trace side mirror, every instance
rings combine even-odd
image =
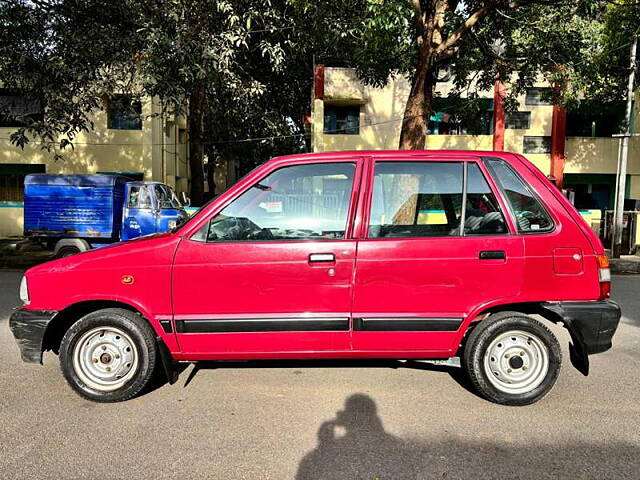
[[[191,202],[190,198],[187,196],[185,192],[181,192],[181,202],[183,206],[190,206]]]

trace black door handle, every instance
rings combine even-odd
[[[505,251],[495,250],[497,251],[480,251],[479,255],[479,259],[481,260],[500,259],[504,260],[506,257]]]

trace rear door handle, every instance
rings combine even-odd
[[[335,255],[332,253],[315,253],[309,255],[309,263],[334,263],[335,261]]]
[[[502,260],[506,259],[506,256],[505,251],[498,250],[492,251],[486,250],[488,251],[480,251],[479,255],[479,259],[481,260],[502,259]]]

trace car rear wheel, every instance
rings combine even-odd
[[[465,346],[463,364],[472,383],[481,396],[493,402],[506,405],[527,405],[538,401],[548,393],[556,382],[561,366],[561,349],[556,337],[545,325],[526,315],[516,312],[500,312],[479,323],[470,334]]]
[[[133,312],[123,309],[112,308],[100,310],[87,315],[72,325],[63,337],[60,350],[60,365],[65,378],[71,387],[82,396],[90,400],[100,402],[114,402],[127,400],[139,394],[147,385],[152,378],[158,356],[154,332],[150,325],[138,315]]]

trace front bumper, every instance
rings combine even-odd
[[[43,345],[44,336],[47,328],[58,312],[54,311],[29,310],[21,308],[14,311],[10,318],[9,324],[12,332],[21,352],[21,357],[24,362],[37,363],[42,363]]]
[[[572,362],[583,374],[588,375],[589,365],[588,355],[604,352],[612,347],[612,338],[618,326],[621,315],[620,307],[614,301],[595,301],[593,302],[548,302],[542,304],[542,308],[560,318],[570,334],[573,343],[573,347],[570,352]]]

